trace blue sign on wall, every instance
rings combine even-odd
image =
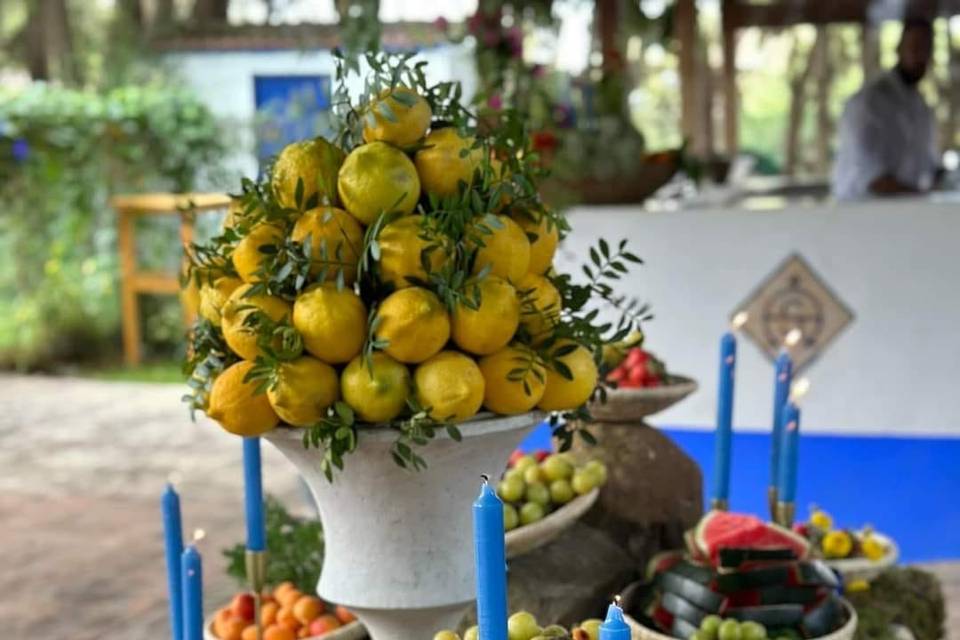
[[[262,167],[285,146],[294,141],[321,135],[328,136],[332,131],[330,120],[330,77],[318,75],[284,75],[280,76],[254,76],[256,116],[255,127],[258,159]]]

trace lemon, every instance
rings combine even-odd
[[[312,355],[329,364],[347,363],[360,353],[366,336],[367,311],[361,299],[351,289],[338,290],[334,284],[326,283],[310,287],[297,298],[293,306],[293,324],[303,339],[305,349]]]
[[[872,534],[866,534],[861,541],[861,548],[864,556],[872,561],[877,561],[883,558],[887,553],[887,547],[882,541]]]
[[[532,274],[526,274],[516,285],[521,302],[521,324],[536,342],[540,342],[550,334],[559,320],[561,305],[561,298],[559,293],[550,281],[544,276]]]
[[[559,240],[559,230],[555,222],[542,212],[538,214],[524,212],[514,217],[514,219],[527,235],[530,246],[530,257],[528,272],[540,275],[546,272],[551,266]],[[530,240],[531,235],[536,236],[534,240]],[[538,219],[530,216],[539,215]]]
[[[365,121],[363,136],[365,142],[382,141],[403,147],[412,145],[422,138],[429,127],[433,112],[426,100],[415,91],[403,86],[398,87],[382,91],[376,100],[371,103],[370,110],[374,123],[369,123],[369,116]]]
[[[312,255],[311,274],[315,276],[322,274],[327,281],[335,280],[339,271],[343,270],[344,280],[347,284],[352,284],[356,278],[359,256],[363,246],[363,229],[357,221],[345,211],[335,207],[325,206],[309,210],[298,218],[291,233],[291,239],[304,243],[309,236]]]
[[[330,365],[310,356],[301,356],[295,360],[281,363],[278,367],[276,384],[267,390],[267,396],[271,406],[283,421],[293,426],[306,427],[319,422],[325,415],[326,411],[339,397],[339,381],[337,373]]]
[[[279,421],[265,394],[254,394],[257,384],[253,382],[243,382],[254,364],[245,360],[232,365],[217,376],[212,386],[207,411],[208,416],[219,423],[223,429],[233,434],[247,437],[258,436],[276,427]]]
[[[439,352],[448,341],[450,334],[450,322],[445,307],[433,292],[420,287],[410,287],[396,291],[383,300],[377,312],[376,339],[388,341],[383,350],[390,356],[403,363],[417,363],[422,362]]]
[[[341,169],[338,181],[338,189],[343,205],[347,211],[365,225],[371,224],[383,213],[397,212],[406,215],[412,212],[420,196],[420,182],[413,162],[400,150],[383,142],[374,142],[358,147],[348,156]]]
[[[389,421],[396,417],[404,410],[410,391],[410,374],[407,367],[382,352],[376,352],[371,355],[369,368],[363,356],[355,357],[345,368],[341,376],[341,386],[343,398],[362,421],[373,423]]]
[[[530,244],[524,231],[519,225],[506,215],[497,215],[495,223],[488,220],[480,221],[474,231],[474,235],[482,241],[483,246],[478,246],[473,271],[476,274],[489,265],[491,274],[515,284],[528,270],[530,259]]]
[[[304,208],[314,199],[312,206],[337,204],[337,177],[345,156],[343,151],[322,137],[296,142],[285,147],[278,156],[272,168],[271,186],[277,200],[281,206],[289,208]],[[297,206],[296,195],[298,181],[303,183],[301,206]]]
[[[210,322],[215,326],[221,326],[221,310],[230,296],[243,282],[237,278],[226,276],[217,279],[211,283],[204,283],[200,289],[199,315]]]
[[[470,184],[482,157],[481,149],[473,149],[474,139],[461,137],[455,127],[445,127],[431,131],[424,141],[425,147],[417,151],[414,157],[415,163],[423,190],[441,197],[458,193],[460,183]]]
[[[253,285],[245,284],[235,289],[221,309],[221,325],[224,337],[230,348],[238,355],[247,360],[255,360],[257,356],[263,354],[257,345],[256,328],[245,324],[247,318],[257,311],[263,312],[272,322],[279,322],[291,314],[291,307],[287,302],[278,297],[267,295],[245,296]]]
[[[470,357],[455,351],[441,351],[418,366],[414,373],[414,385],[418,402],[424,408],[429,407],[429,416],[435,420],[460,422],[474,416],[481,407],[484,397],[485,381],[478,366]]]
[[[573,378],[569,380],[548,364],[546,372],[546,385],[544,393],[537,406],[544,411],[563,411],[575,409],[587,401],[595,388],[598,377],[598,371],[591,353],[584,347],[568,340],[561,340],[551,350],[555,354],[570,347],[575,347],[572,352],[556,356],[556,360],[566,366]]]
[[[430,250],[427,258],[432,272],[440,269],[447,257],[446,251],[442,248],[438,234],[425,225],[430,219],[420,215],[412,215],[402,217],[384,226],[380,232],[377,241],[380,251],[379,266],[381,281],[392,284],[396,289],[414,285],[408,278],[413,278],[426,281],[429,273],[423,269],[422,255],[424,250],[432,245],[436,247]]]
[[[278,245],[282,239],[282,233],[276,226],[265,223],[260,223],[251,229],[249,233],[239,241],[232,253],[232,261],[235,269],[243,281],[250,283],[258,281],[259,277],[256,272],[261,268],[265,255],[260,249],[265,246]]]
[[[488,276],[479,282],[480,300],[479,308],[473,310],[462,302],[458,303],[453,312],[451,322],[451,336],[456,345],[463,350],[478,355],[488,355],[506,346],[514,335],[518,327],[520,318],[520,303],[515,288],[504,280],[495,276]],[[472,288],[467,286],[467,294],[471,293]]]
[[[822,550],[826,558],[846,558],[851,553],[853,546],[853,542],[851,537],[846,531],[838,530],[827,532],[823,538],[821,544]]]
[[[832,528],[833,522],[830,514],[820,509],[814,509],[810,518],[810,523],[817,528],[824,532],[828,531]]]
[[[542,362],[535,352],[524,346],[508,346],[481,359],[478,364],[485,381],[485,388],[483,405],[488,409],[499,414],[518,414],[531,410],[542,398],[545,387],[546,372]]]

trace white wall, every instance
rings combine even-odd
[[[892,202],[773,211],[710,210],[651,213],[636,207],[596,207],[576,209],[569,214],[574,231],[563,246],[558,260],[563,270],[578,274],[587,247],[602,236],[612,241],[625,237],[646,262],[623,287],[623,292],[651,302],[657,318],[647,324],[648,348],[664,358],[672,371],[693,376],[702,384],[699,393],[657,418],[658,424],[705,428],[714,424],[718,340],[735,308],[789,253],[800,252],[857,316],[804,373],[813,383],[804,402],[803,427],[810,431],[960,435],[960,202],[933,204],[912,199]],[[735,418],[738,429],[769,429],[772,403],[772,369],[769,360],[745,335],[740,338]]]
[[[236,137],[237,153],[228,161],[229,168],[244,176],[255,176],[257,167],[254,150],[253,121],[255,113],[254,94],[254,77],[260,75],[328,75],[333,80],[335,68],[334,59],[330,51],[312,51],[278,50],[266,51],[180,52],[166,56],[166,62],[228,128],[228,135]],[[463,83],[466,96],[472,96],[476,87],[472,50],[462,45],[444,45],[423,50],[418,57],[428,61],[427,75],[429,83],[459,79]],[[351,85],[351,90],[358,90],[361,85]]]

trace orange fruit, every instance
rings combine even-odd
[[[248,625],[243,631],[241,635],[241,640],[257,640],[257,629],[256,625]]]
[[[335,614],[338,619],[341,623],[346,624],[356,620],[356,616],[350,611],[345,607],[341,605],[337,605],[335,609]]]
[[[292,610],[293,606],[303,595],[300,591],[295,588],[288,590],[279,597],[278,596],[278,601],[283,608]]]
[[[265,602],[261,608],[261,613],[262,623],[265,627],[275,623],[280,606],[277,602],[272,601],[270,602]]]
[[[292,608],[282,607],[278,612],[276,618],[276,624],[296,631],[301,625],[294,614]]]
[[[342,626],[341,622],[334,615],[326,614],[321,616],[312,622],[309,627],[311,635],[319,636],[329,632]]]
[[[291,629],[278,625],[274,625],[264,630],[263,640],[297,640],[297,635],[295,631]]]
[[[213,629],[214,633],[218,638],[223,636],[226,632],[226,626],[233,618],[233,614],[229,607],[225,607],[217,611],[214,618],[213,625]]]
[[[298,621],[305,625],[309,624],[313,620],[322,614],[325,610],[323,602],[318,597],[306,595],[298,599],[294,605],[293,610],[294,615]]]
[[[273,594],[273,598],[279,601],[281,594],[286,591],[290,589],[295,589],[295,585],[290,581],[286,581],[281,583],[274,588]]]
[[[235,617],[233,617],[223,625],[222,632],[218,637],[222,640],[242,640],[241,636],[244,630],[248,626],[248,622]]]

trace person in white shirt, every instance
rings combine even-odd
[[[905,21],[897,52],[899,60],[896,66],[865,86],[847,102],[840,122],[838,148],[833,174],[832,190],[835,198],[847,200],[878,196],[925,192],[932,187],[938,170],[935,116],[917,89],[917,85],[926,73],[932,55],[933,35],[932,24],[925,20],[912,18]]]

